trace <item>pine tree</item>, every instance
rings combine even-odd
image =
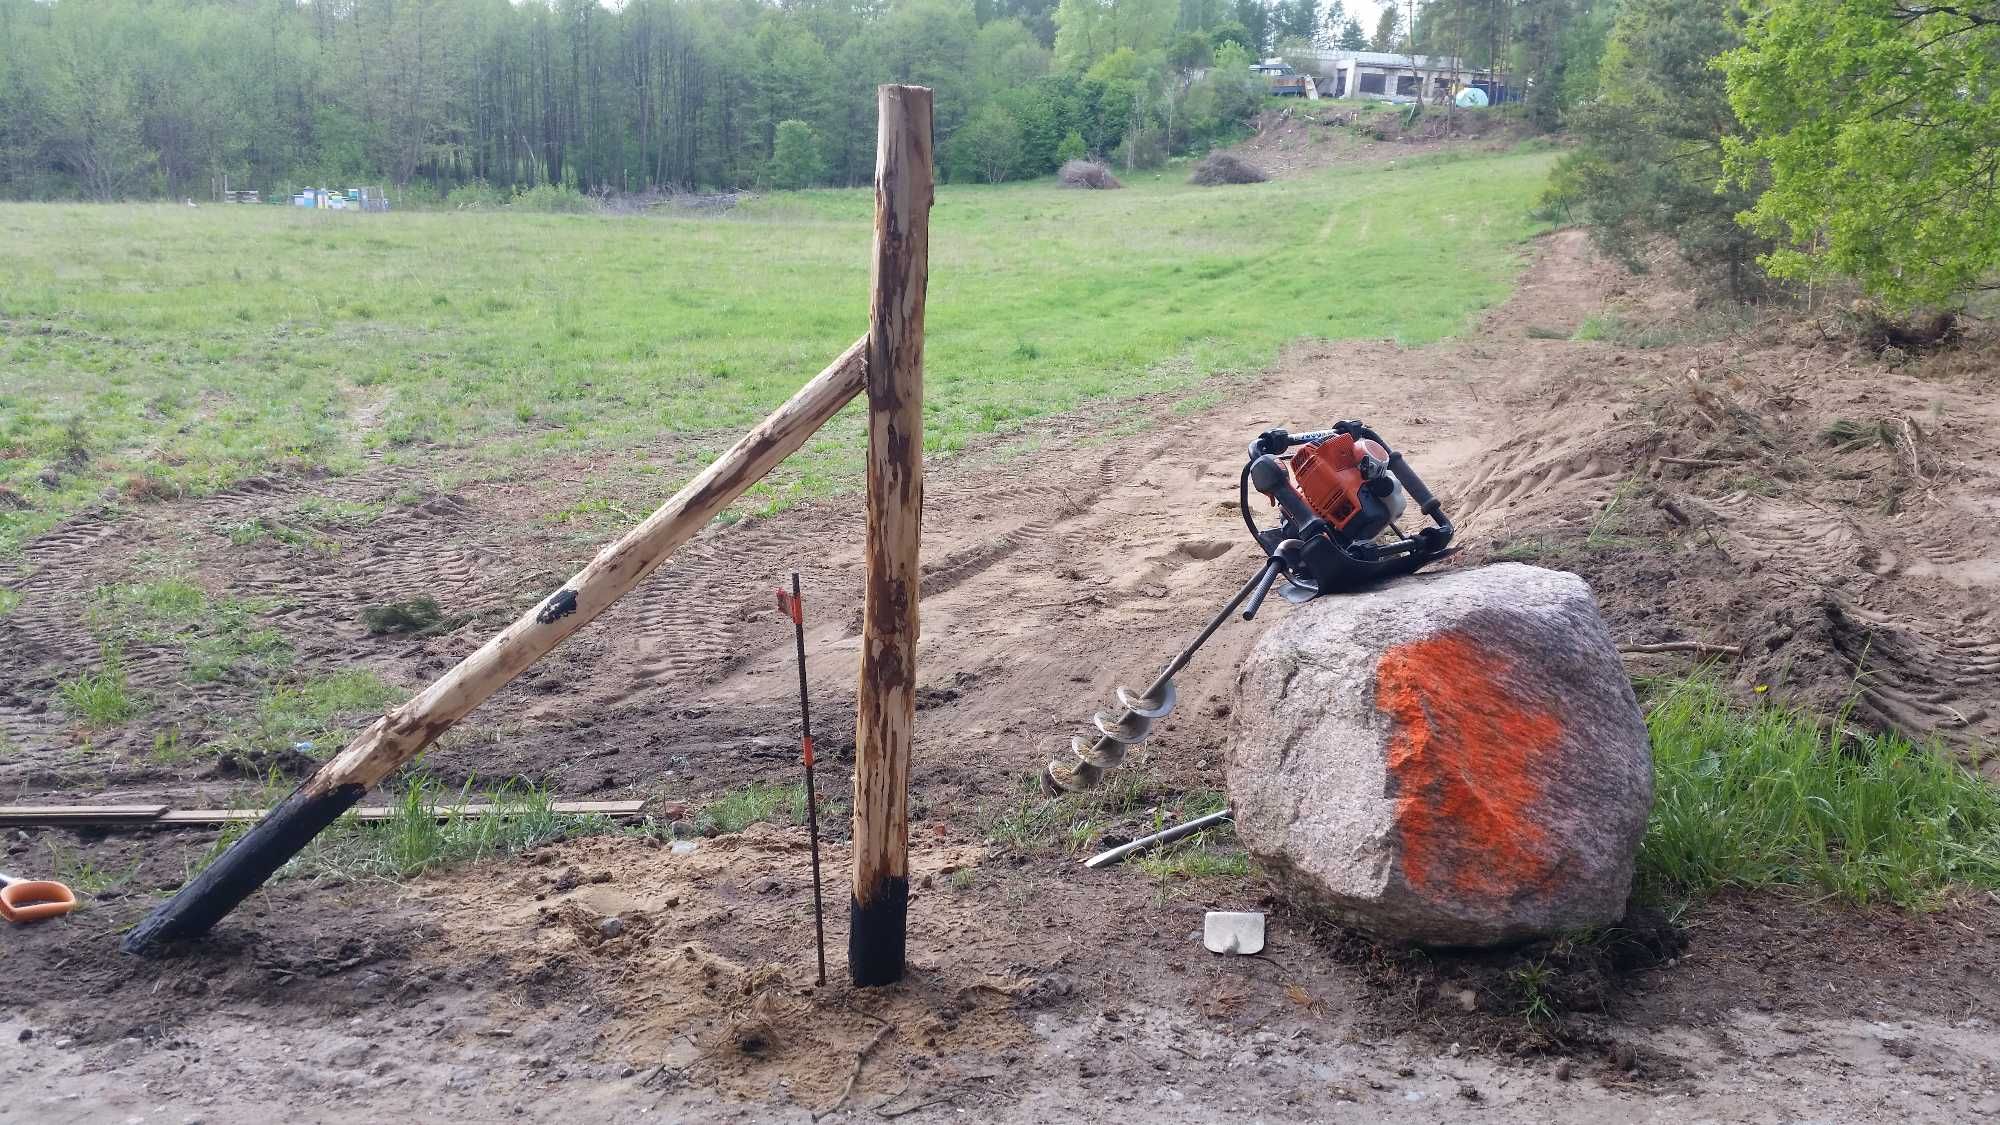
[[[1723,188],[1723,140],[1739,131],[1723,84],[1716,82],[1711,60],[1737,44],[1741,13],[1736,0],[1624,0],[1601,67],[1599,97],[1573,114],[1582,145],[1559,163],[1544,201],[1588,223],[1599,246],[1637,268],[1643,268],[1646,248],[1656,238],[1670,239],[1689,263],[1725,276],[1733,296],[1754,295],[1761,280],[1754,260],[1770,245],[1735,220],[1757,200],[1753,186],[1739,181]]]
[[[1377,23],[1374,34],[1369,43],[1369,49],[1380,52],[1391,52],[1400,48],[1404,39],[1402,13],[1395,4],[1391,3],[1383,9]]]
[[[1329,47],[1337,46],[1343,29],[1348,19],[1343,0],[1331,0],[1323,14],[1315,38],[1317,44]]]

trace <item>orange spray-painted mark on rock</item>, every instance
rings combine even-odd
[[[1562,725],[1553,714],[1525,703],[1502,683],[1508,662],[1463,634],[1449,633],[1394,647],[1378,665],[1377,703],[1395,721],[1386,762],[1394,783],[1403,875],[1414,891],[1434,897],[1507,897],[1542,886],[1556,864],[1533,812],[1544,791],[1533,764],[1560,738]]]

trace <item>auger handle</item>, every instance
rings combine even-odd
[[[1256,579],[1242,614],[1242,620],[1249,621],[1254,618],[1279,574],[1284,569],[1283,564],[1277,557],[1267,558],[1265,566]]]

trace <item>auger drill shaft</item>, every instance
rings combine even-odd
[[[1245,619],[1253,616],[1283,564],[1278,558],[1267,558],[1264,566],[1242,586],[1228,602],[1170,662],[1141,696],[1120,685],[1115,691],[1122,712],[1099,711],[1093,721],[1101,734],[1093,741],[1086,736],[1073,737],[1071,747],[1077,763],[1049,762],[1043,777],[1044,788],[1052,794],[1093,788],[1100,780],[1104,769],[1120,765],[1128,747],[1144,742],[1156,722],[1171,712],[1176,702],[1174,678],[1199,649],[1246,600],[1255,597],[1255,603],[1245,613]]]

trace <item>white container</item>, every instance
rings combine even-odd
[[[1265,943],[1265,915],[1261,912],[1230,912],[1212,911],[1205,914],[1204,944],[1209,951],[1220,954],[1252,955],[1262,951]]]

